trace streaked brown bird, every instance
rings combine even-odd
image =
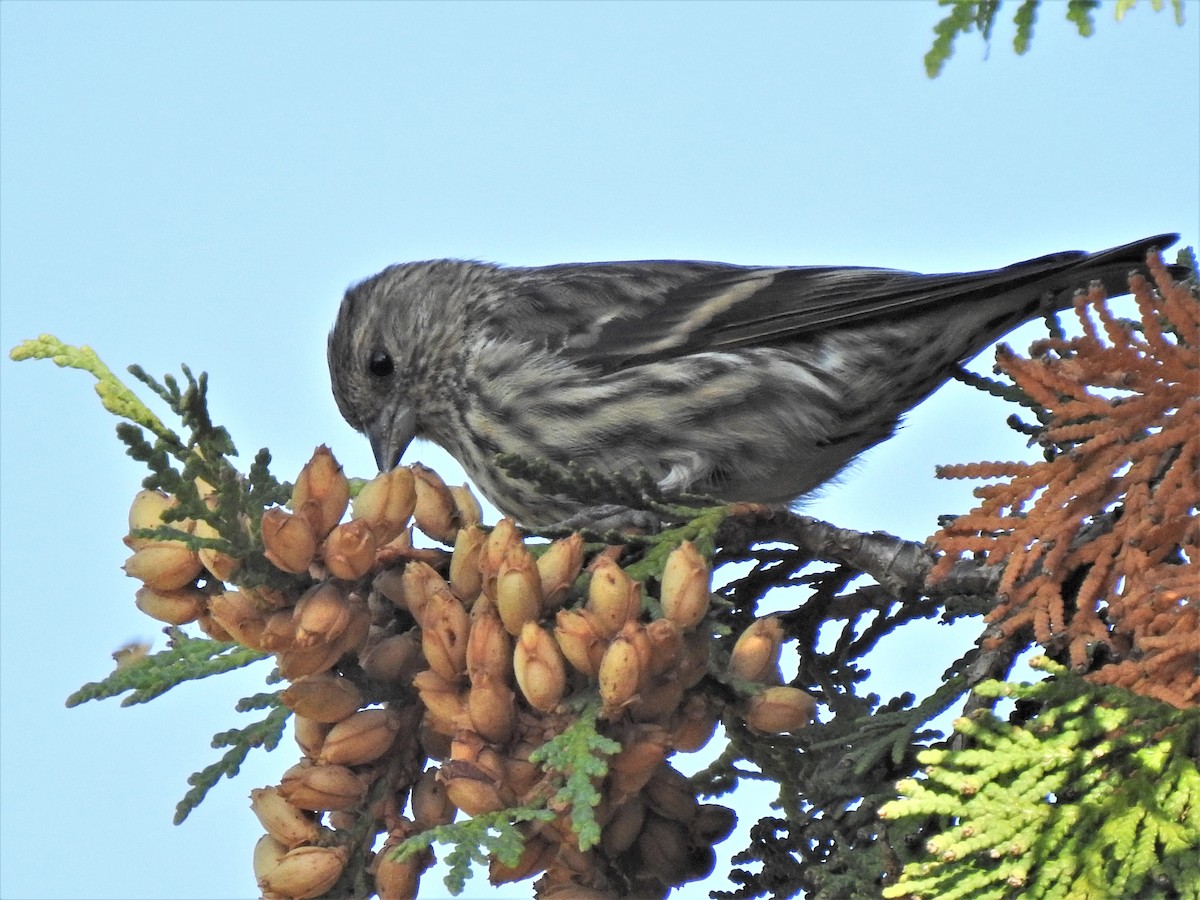
[[[708,262],[664,261],[584,263],[521,268],[448,259],[394,265],[348,289],[328,341],[328,356],[335,400],[349,424],[369,437],[380,470],[394,466],[414,437],[432,440],[459,460],[481,491],[503,512],[530,526],[587,516],[578,502],[540,492],[495,466],[496,454],[513,453],[562,465],[572,461],[612,473],[649,472],[662,488],[772,504],[787,504],[832,478],[858,454],[894,434],[902,415],[947,381],[955,367],[1030,318],[1071,305],[1075,291],[1099,280],[1112,297],[1126,293],[1129,271],[1144,268],[1147,252],[1172,245],[1178,237],[1167,233],[1096,253],[1065,251],[990,271],[932,275],[865,267],[750,267]]]

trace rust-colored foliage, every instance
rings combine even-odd
[[[1155,283],[1135,274],[1129,282],[1140,313],[1140,327],[1113,316],[1098,285],[1077,299],[1074,309],[1084,329],[1082,337],[1039,340],[1026,359],[1001,346],[997,364],[1046,412],[1039,438],[1049,458],[1036,463],[980,463],[942,468],[940,477],[1005,479],[975,490],[983,504],[938,532],[933,541],[945,553],[933,573],[935,580],[965,554],[982,553],[988,562],[1004,565],[998,604],[988,616],[995,625],[992,645],[1030,630],[1037,642],[1053,652],[1065,650],[1071,664],[1097,683],[1118,685],[1184,708],[1200,703],[1200,519],[1200,303],[1186,284],[1174,282],[1157,254],[1147,260]]]

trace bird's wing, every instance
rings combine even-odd
[[[1160,235],[1094,254],[1078,251],[1058,253],[990,271],[931,275],[885,269],[850,267],[751,268],[715,263],[667,262],[577,264],[522,270],[521,281],[524,301],[523,329],[537,333],[579,363],[602,372],[701,351],[717,351],[782,343],[821,329],[937,307],[982,302],[1002,297],[1016,310],[1025,302],[1034,310],[1047,292],[1064,296],[1057,305],[1069,304],[1071,292],[1099,278],[1115,296],[1126,292],[1125,279],[1130,270],[1144,267],[1147,251],[1172,244],[1175,235]]]

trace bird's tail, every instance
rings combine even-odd
[[[1095,281],[1101,282],[1108,296],[1120,296],[1129,293],[1128,278],[1132,271],[1145,271],[1148,254],[1156,250],[1163,250],[1178,241],[1180,235],[1168,233],[1145,238],[1124,245],[1093,253],[1078,251],[1053,254],[1020,263],[998,270],[997,275],[1011,271],[1015,276],[1018,271],[1036,281],[1045,275],[1048,290],[1054,294],[1054,308],[1065,308],[1071,305],[1075,292]],[[1171,265],[1169,269],[1175,279],[1186,278],[1189,273],[1187,267]]]

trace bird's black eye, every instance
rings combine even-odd
[[[392,358],[386,351],[380,350],[374,350],[371,354],[368,363],[368,370],[374,376],[380,378],[385,378],[391,375],[394,370],[394,364]]]

